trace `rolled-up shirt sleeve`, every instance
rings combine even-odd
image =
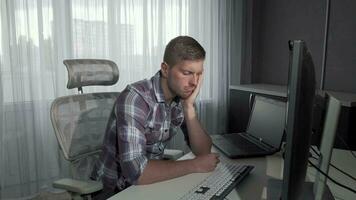
[[[138,95],[132,95],[125,98],[123,103],[119,103],[117,109],[117,116],[118,150],[118,157],[122,172],[122,176],[131,184],[137,184],[138,179],[142,173],[146,166],[148,162],[148,158],[146,156],[146,138],[144,133],[146,110],[145,103],[142,98]]]
[[[148,160],[146,156],[146,140],[144,134],[140,130],[135,127],[129,126],[123,126],[118,129],[118,131],[126,134],[119,134],[118,143],[119,141],[119,160],[122,170],[122,174],[130,184],[137,184],[137,181],[147,164]]]

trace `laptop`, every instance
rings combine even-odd
[[[270,155],[280,150],[285,127],[286,107],[286,102],[281,101],[260,96],[255,96],[253,106],[249,117],[249,121],[246,132],[217,135],[211,135],[213,145],[216,147],[230,158],[253,157]]]

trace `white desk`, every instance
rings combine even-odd
[[[332,154],[331,163],[342,170],[346,172],[356,178],[356,158],[352,156],[351,152],[347,150],[334,149]],[[327,180],[327,184],[335,199],[336,200],[356,200],[356,194],[341,187],[329,180]],[[343,184],[356,190],[356,182],[350,178],[344,175],[331,166],[330,165],[328,174],[337,181]],[[307,172],[307,179],[314,181],[316,171],[314,168],[310,167]]]
[[[255,167],[247,177],[226,197],[230,200],[253,199],[266,199],[266,188],[268,177],[278,178],[282,177],[282,160],[280,154],[270,156],[257,158],[241,159],[234,160],[239,163],[254,165]],[[112,200],[171,200],[178,199],[211,173],[197,173],[195,174],[191,174],[170,180],[148,185],[132,186],[117,194],[110,198]],[[334,164],[339,167],[356,176],[356,159],[348,152],[344,150],[338,150],[334,150],[332,159]],[[340,197],[347,200],[356,199],[356,195],[333,184],[328,183],[331,190],[335,197]],[[332,177],[339,176],[338,180],[354,188],[355,183],[351,181],[345,182],[343,176],[331,169],[330,173]],[[308,170],[307,174],[310,180],[316,172],[312,170]],[[193,154],[187,154],[182,158],[185,159],[192,158]]]

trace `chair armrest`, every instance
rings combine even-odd
[[[64,178],[53,182],[53,187],[61,189],[64,189],[71,192],[80,194],[81,195],[89,194],[101,190],[103,187],[101,182],[95,181],[90,180],[86,181],[77,180],[68,178]]]
[[[184,154],[182,150],[172,149],[166,149],[164,150],[163,159],[172,160],[176,160],[183,156],[183,154]]]

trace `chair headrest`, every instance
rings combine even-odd
[[[82,86],[97,85],[113,85],[117,82],[119,77],[119,73],[117,65],[113,61],[101,59],[70,59],[62,61],[67,68],[68,74],[68,80],[67,87],[68,89],[77,88],[81,88]]]

